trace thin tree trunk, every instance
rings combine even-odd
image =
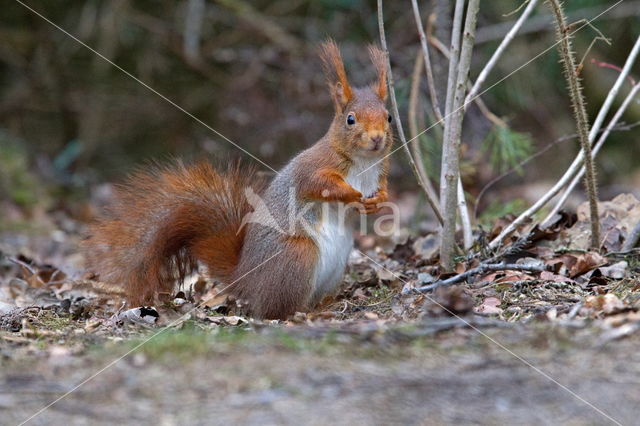
[[[440,185],[440,207],[445,217],[441,231],[440,252],[440,262],[447,271],[453,268],[453,249],[455,242],[455,237],[457,182],[457,176],[454,172],[459,169],[457,152],[450,136],[451,125],[460,50],[460,41],[465,0],[456,0],[451,36],[451,42],[445,108],[445,117],[442,150]]]
[[[435,86],[434,78],[427,41],[418,7],[417,0],[412,0],[412,7],[416,24],[420,38],[421,46],[423,54],[424,65],[432,108],[437,121],[442,124],[444,121],[439,105],[437,93]],[[459,177],[457,190],[458,194],[458,207],[461,220],[461,224],[463,232],[464,248],[468,249],[472,246],[473,242],[471,223],[461,179]]]
[[[459,151],[464,111],[464,103],[472,54],[480,0],[470,0],[468,5],[461,47],[460,45],[460,34],[452,34],[452,41],[450,67],[455,64],[455,69],[450,71],[449,90],[453,91],[447,95],[448,110],[446,116],[445,137],[443,147],[441,191],[441,203],[444,220],[443,229],[441,235],[440,260],[445,270],[451,270],[453,266],[453,257],[455,240],[456,211],[458,200],[459,168]],[[454,32],[461,27],[461,15],[458,21],[454,18]],[[456,14],[461,14],[462,1],[458,0],[456,4]],[[458,49],[460,53],[458,58]]]

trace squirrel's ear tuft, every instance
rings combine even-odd
[[[387,79],[386,62],[385,53],[381,49],[374,45],[369,45],[369,53],[372,61],[376,70],[378,81],[373,85],[373,89],[382,100],[385,101],[387,97]]]
[[[332,97],[338,111],[343,111],[348,102],[352,99],[353,95],[352,89],[348,82],[344,66],[339,49],[335,42],[331,39],[328,39],[320,45],[320,55],[330,88]]]

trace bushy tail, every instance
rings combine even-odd
[[[101,281],[124,286],[130,303],[136,305],[152,302],[156,294],[171,293],[175,284],[196,268],[198,259],[206,265],[211,275],[224,281],[231,275],[238,262],[244,239],[244,228],[239,231],[242,219],[251,209],[245,198],[245,188],[252,186],[257,191],[255,173],[250,170],[240,170],[237,164],[220,173],[207,161],[190,166],[180,163],[167,167],[155,167],[133,175],[126,184],[117,187],[114,201],[108,210],[108,217],[91,226],[89,236],[84,242],[89,269],[97,273]]]

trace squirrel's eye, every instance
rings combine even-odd
[[[351,114],[348,114],[346,122],[348,126],[354,125],[356,121],[355,118],[354,114],[350,113]]]
[[[388,122],[391,123],[392,123],[393,120],[391,115],[389,113],[388,118]]]

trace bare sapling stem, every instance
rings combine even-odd
[[[419,171],[424,180],[425,186],[425,190],[429,192],[429,197],[434,200],[434,205],[439,205],[439,201],[438,197],[426,171],[425,166],[424,159],[420,145],[417,115],[419,110],[420,78],[423,68],[422,51],[418,50],[414,64],[414,68],[412,74],[411,86],[409,100],[408,118],[409,130],[409,134],[412,142],[410,146]]]
[[[471,220],[467,204],[463,186],[462,181],[460,176],[458,176],[457,192],[458,206],[458,211],[460,215],[460,220],[462,228],[463,234],[463,246],[465,250],[469,250],[473,245],[473,236],[472,231]]]
[[[548,0],[556,20],[557,37],[559,41],[558,48],[568,84],[577,127],[577,131],[584,155],[585,172],[585,185],[587,192],[590,209],[591,235],[591,248],[598,251],[600,244],[600,230],[597,195],[597,184],[594,163],[591,151],[591,143],[589,139],[589,124],[584,102],[580,80],[577,74],[575,55],[571,43],[572,36],[567,27],[566,20],[563,10],[558,0]]]
[[[441,224],[444,222],[440,209],[434,200],[430,196],[426,183],[427,177],[422,176],[408,147],[399,113],[394,87],[394,82],[384,28],[384,21],[382,0],[377,0],[377,13],[379,33],[382,49],[385,55],[387,71],[387,76],[393,116],[400,141],[409,161],[410,165],[415,176],[426,197],[427,201],[433,210],[436,217]],[[417,139],[412,142],[418,143]]]
[[[445,137],[443,143],[442,173],[441,184],[441,204],[444,216],[444,222],[441,234],[440,260],[445,270],[451,270],[453,266],[453,257],[455,242],[456,210],[458,206],[459,167],[460,143],[464,113],[464,103],[473,48],[480,0],[470,0],[468,4],[461,46],[459,33],[455,33],[456,29],[459,31],[461,25],[462,1],[458,0],[456,4],[453,27],[448,89],[446,107]],[[458,17],[460,22],[455,22]]]
[[[419,33],[420,40],[423,56],[425,66],[424,67],[426,74],[429,93],[430,98],[435,117],[437,121],[442,122],[443,118],[440,108],[438,100],[430,57],[428,45],[419,10],[417,0],[412,0],[412,6],[417,28]]]
[[[462,27],[464,7],[465,0],[456,0],[452,24],[449,63],[445,103],[445,114],[443,134],[440,185],[440,206],[442,211],[447,217],[442,226],[440,238],[440,262],[446,270],[451,270],[453,266],[453,248],[455,236],[456,209],[445,204],[446,193],[451,185],[447,183],[447,174],[453,165],[449,160],[451,156],[450,128],[452,120],[453,103],[460,51],[460,42]],[[456,154],[456,158],[452,160],[457,164],[458,158]],[[451,199],[447,200],[451,205]]]
[[[443,124],[444,120],[440,108],[436,90],[428,45],[419,10],[417,0],[412,0],[412,6],[417,29],[419,33],[425,72],[426,74],[430,100],[434,114],[438,123]],[[464,248],[469,249],[472,245],[473,241],[471,223],[463,188],[462,181],[458,178],[458,207],[463,234]]]

